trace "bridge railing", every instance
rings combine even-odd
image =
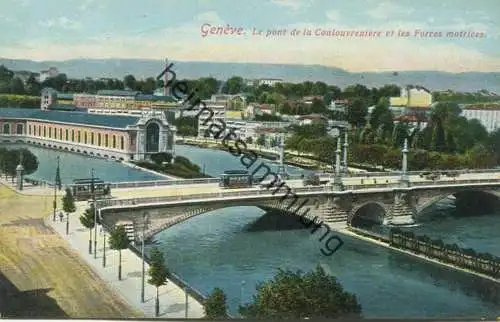
[[[144,197],[125,199],[109,199],[96,201],[98,208],[114,206],[128,206],[140,204],[160,203],[173,201],[196,200],[230,197],[261,196],[269,196],[276,195],[276,197],[283,197],[287,192],[283,189],[276,192],[271,189],[267,190],[261,189],[262,190],[238,191],[224,191],[213,193],[192,194],[188,195],[153,197]],[[303,187],[292,189],[292,192],[328,192],[332,191],[331,186],[310,186],[308,187]]]
[[[491,178],[493,179],[469,179],[463,180],[455,179],[457,180],[438,181],[416,182],[410,183],[410,186],[426,186],[445,185],[450,185],[465,184],[492,183],[496,183],[500,184],[500,179],[496,178],[497,179]]]
[[[238,191],[224,191],[212,193],[208,193],[184,195],[173,196],[151,197],[144,197],[125,199],[109,199],[96,201],[99,208],[114,206],[129,206],[143,204],[164,203],[174,201],[199,200],[232,197],[259,196],[270,196],[275,195],[277,198],[285,196],[287,192],[282,190],[277,191],[272,189],[267,190],[261,189],[260,190]],[[477,179],[457,180],[416,182],[410,183],[410,187],[421,186],[439,186],[463,184],[496,183],[500,184],[500,179]],[[399,185],[396,183],[380,183],[378,184],[366,184],[344,185],[344,191],[348,191],[384,188],[394,188]],[[333,192],[331,185],[319,186],[298,187],[291,190],[293,193],[308,192],[323,192],[328,193]]]
[[[221,179],[217,178],[198,178],[196,179],[183,179],[165,180],[145,181],[123,182],[114,182],[109,184],[111,188],[130,188],[147,187],[164,186],[181,185],[198,184],[202,184],[219,183]]]

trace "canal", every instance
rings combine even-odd
[[[226,292],[231,313],[236,313],[239,305],[250,301],[255,293],[255,285],[273,277],[278,268],[308,271],[319,265],[338,278],[347,290],[356,294],[363,308],[363,315],[368,318],[392,317],[396,318],[425,317],[461,317],[500,316],[500,288],[497,284],[435,265],[347,236],[341,236],[346,244],[331,257],[324,257],[320,251],[322,244],[317,241],[319,237],[304,230],[279,230],[251,229],[254,222],[265,214],[254,206],[222,209],[195,217],[156,235],[155,240],[165,254],[168,266],[190,284],[206,295],[215,287],[220,287]],[[500,235],[496,228],[500,223],[500,213],[481,216],[456,216],[448,200],[436,205],[427,215],[422,217],[419,226],[413,228],[417,234],[428,234],[448,242],[455,242],[464,247],[472,247],[478,251],[489,252],[499,255]],[[115,162],[87,158],[72,154],[65,161],[61,176],[69,178],[86,176],[94,165],[100,177],[108,181],[151,180],[153,175],[135,170]],[[177,146],[176,154],[185,156],[205,169],[207,173],[215,175],[225,170],[239,168],[239,159],[224,151],[206,150],[190,146]],[[51,180],[51,171],[41,169],[53,169],[55,157],[50,150],[39,151],[29,147],[40,159],[40,170],[36,172],[40,179]],[[290,172],[302,170],[290,168]]]

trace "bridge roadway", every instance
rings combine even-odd
[[[241,191],[241,192],[265,190],[257,186],[251,188],[233,189],[224,189],[220,187],[218,183],[202,183],[194,184],[183,184],[163,186],[132,187],[128,188],[113,188],[112,193],[114,199],[122,199],[176,196],[183,196]],[[360,189],[380,188],[393,186],[397,185],[400,179],[400,175],[390,174],[386,176],[366,177],[343,177],[342,180],[346,190],[352,190],[349,188]],[[420,185],[427,183],[430,185],[443,183],[459,183],[471,180],[500,179],[500,170],[495,172],[475,173],[465,173],[456,178],[442,176],[440,180],[434,181],[423,178],[418,175],[410,175],[409,179],[412,184]],[[304,188],[303,180],[287,180],[285,184],[291,188]],[[308,186],[313,190],[317,190],[318,187]]]

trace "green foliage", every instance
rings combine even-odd
[[[153,247],[150,252],[149,257],[152,265],[153,264],[163,264],[165,263],[165,259],[163,253],[157,247]]]
[[[62,200],[63,206],[63,211],[67,213],[72,213],[76,211],[75,202],[72,193],[71,189],[68,186],[65,190],[65,194]]]
[[[223,290],[219,288],[215,288],[210,295],[206,298],[204,303],[205,317],[209,319],[224,319],[228,317],[227,310],[227,303],[226,305],[227,298]]]
[[[358,303],[356,296],[345,291],[342,286],[335,277],[328,275],[319,265],[314,271],[304,274],[299,271],[295,273],[290,271],[279,270],[274,279],[261,284],[257,286],[257,295],[254,295],[253,302],[240,308],[240,314],[247,318],[281,319],[294,318],[359,318],[361,314],[361,307]]]
[[[149,169],[155,171],[161,172],[169,174],[183,178],[196,178],[211,177],[202,173],[199,166],[190,162],[190,160],[184,157],[180,156],[175,156],[173,164],[169,163],[164,165],[157,163],[153,163],[145,161],[139,161],[134,163],[138,166]],[[155,161],[163,160],[163,158],[161,157]]]
[[[16,171],[17,165],[19,165],[22,153],[23,160],[22,164],[24,168],[24,174],[27,175],[34,173],[38,168],[38,160],[36,156],[27,149],[16,149],[10,150],[2,148],[0,151],[0,168],[2,172],[10,176],[16,176]]]
[[[266,136],[264,134],[260,134],[255,143],[256,145],[260,146],[264,146],[266,141]]]
[[[176,119],[175,119],[173,123],[177,128],[177,135],[184,136],[197,136],[198,132],[198,119],[195,117],[180,117]]]
[[[109,240],[110,246],[111,249],[120,251],[129,247],[130,242],[128,237],[124,226],[120,225],[111,231],[111,232]]]
[[[494,102],[499,100],[500,98],[498,95],[491,96],[489,95],[485,95],[485,91],[479,91],[475,93],[458,93],[450,91],[445,92],[433,92],[433,100],[436,101],[443,102],[466,103],[470,104],[475,103],[481,103]]]
[[[357,97],[357,98],[353,99],[350,105],[348,106],[347,111],[347,121],[352,125],[358,127],[362,127],[366,122],[366,117],[368,113],[368,108],[365,102],[361,98]]]
[[[159,287],[166,284],[169,273],[168,269],[166,268],[164,259],[163,255],[159,249],[155,247],[151,250],[150,257],[151,261],[150,266],[147,274],[151,277],[147,282],[158,288]]]
[[[23,95],[0,94],[0,106],[4,107],[21,108],[40,108],[40,97],[36,97]]]
[[[94,209],[93,205],[87,209],[86,210],[79,218],[81,223],[85,228],[89,229],[93,229],[95,226],[95,216]]]
[[[151,160],[155,163],[159,165],[161,165],[165,162],[166,163],[170,163],[173,157],[172,154],[165,152],[159,152],[161,153],[156,153],[152,155],[151,156]]]

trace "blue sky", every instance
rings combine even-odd
[[[0,57],[40,60],[63,60],[75,58],[133,58],[158,59],[166,57],[175,60],[313,64],[339,67],[352,71],[401,70],[486,71],[500,71],[500,0],[494,0],[397,0],[255,0],[251,1],[235,0],[144,0],[138,1],[104,0],[0,0]],[[295,28],[302,31],[306,27],[314,34],[316,30],[370,30],[382,32],[404,30],[410,33],[409,37],[382,37],[371,39],[329,37],[325,36],[290,36],[290,31]],[[202,38],[201,29],[202,24],[245,28],[245,35],[209,35]],[[472,31],[485,33],[485,38],[446,38],[444,33],[449,31]],[[443,33],[442,37],[414,37],[417,30]],[[284,36],[265,36],[268,30],[287,30]],[[262,29],[264,36],[252,36],[252,28]]]

